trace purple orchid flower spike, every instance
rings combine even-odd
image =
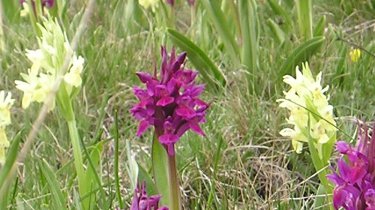
[[[165,207],[159,207],[159,204],[161,196],[159,195],[148,196],[146,190],[145,183],[141,184],[143,185],[138,185],[136,189],[135,190],[130,210],[169,210],[169,208]]]
[[[175,155],[174,145],[186,131],[191,130],[200,135],[205,135],[200,126],[205,120],[205,112],[209,105],[198,97],[204,90],[204,85],[197,85],[194,81],[197,75],[196,71],[184,69],[184,64],[186,57],[186,52],[176,56],[174,48],[169,57],[165,48],[161,47],[162,62],[160,72],[160,77],[158,78],[156,72],[152,75],[148,73],[138,72],[137,75],[142,83],[146,85],[145,89],[138,87],[133,87],[134,93],[140,102],[132,107],[131,112],[136,119],[140,121],[137,133],[137,136],[141,136],[152,125],[155,129],[155,133],[160,143],[166,148],[168,155],[173,156]]]
[[[336,150],[342,155],[338,161],[337,165],[338,171],[333,170],[332,174],[327,175],[327,177],[335,186],[333,194],[333,200],[334,208],[338,209],[342,208],[348,210],[375,210],[375,153],[375,134],[370,135],[367,126],[358,126],[358,142],[356,147],[352,147],[347,143],[343,141],[336,142]],[[373,128],[375,130],[375,123]]]

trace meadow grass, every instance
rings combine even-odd
[[[238,31],[242,24],[250,24],[241,13],[236,26],[236,8],[228,9],[228,28],[222,30],[209,11],[207,0],[196,0],[196,5],[191,9],[185,1],[176,1],[174,22],[168,24],[166,15],[172,8],[160,2],[155,12],[140,7],[135,0],[97,1],[86,29],[78,42],[77,52],[85,58],[82,89],[74,102],[78,131],[81,137],[85,160],[100,145],[100,167],[96,168],[95,175],[102,184],[91,191],[94,209],[114,209],[118,207],[129,208],[133,192],[131,178],[127,172],[130,150],[141,167],[148,173],[151,167],[150,150],[152,135],[149,133],[140,138],[136,137],[137,123],[128,111],[136,101],[131,88],[140,83],[134,74],[139,70],[153,72],[160,64],[159,50],[161,45],[174,46],[166,27],[174,29],[187,37],[200,48],[225,76],[227,85],[221,89],[207,88],[203,95],[203,99],[211,103],[203,129],[207,136],[203,138],[191,132],[184,136],[177,145],[177,165],[184,209],[311,209],[317,193],[319,182],[307,148],[300,155],[292,150],[290,140],[280,136],[279,132],[285,125],[286,112],[278,107],[277,99],[281,98],[286,87],[281,79],[284,74],[295,75],[294,66],[307,59],[314,74],[323,71],[323,84],[330,86],[329,93],[339,129],[338,140],[353,135],[357,120],[372,121],[375,114],[375,86],[374,53],[375,47],[373,36],[375,6],[367,1],[312,1],[312,34],[323,14],[327,18],[321,35],[325,39],[312,49],[301,45],[310,37],[301,36],[303,23],[297,18],[299,9],[293,1],[255,1],[256,9],[256,27],[245,27],[247,32]],[[64,208],[80,209],[80,201],[67,125],[57,110],[47,115],[24,162],[18,164],[17,172],[9,184],[6,195],[6,209],[59,209],[59,201],[64,202]],[[10,140],[21,130],[21,146],[34,121],[41,106],[35,103],[25,111],[21,107],[22,93],[15,88],[14,81],[31,66],[24,53],[26,49],[33,49],[37,47],[35,35],[28,19],[16,18],[16,21],[6,17],[3,24],[5,49],[0,55],[0,89],[11,91],[16,102],[12,110],[12,125],[6,130]],[[70,1],[64,14],[63,23],[69,38],[73,37],[86,5],[85,1]],[[350,48],[361,48],[362,54],[358,62],[352,62],[349,57]],[[218,7],[226,10],[231,1],[218,1]],[[301,57],[291,58],[301,46]],[[185,65],[195,70],[195,65],[189,61]],[[284,72],[280,71],[283,66],[293,66]],[[204,79],[198,76],[199,83],[205,83]],[[270,20],[277,25],[267,24]],[[178,53],[183,50],[176,46]],[[116,169],[115,159],[119,161]],[[243,39],[242,35],[251,36]]]

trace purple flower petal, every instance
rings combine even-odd
[[[153,78],[149,73],[141,72],[137,72],[136,74],[141,81],[143,83],[147,83],[152,81],[153,79]]]
[[[185,119],[190,119],[196,116],[196,112],[192,109],[191,108],[184,105],[179,105],[177,109],[176,110],[176,114],[179,116],[183,117]]]
[[[140,122],[136,136],[137,135],[139,137],[145,132],[150,125],[148,121],[146,120],[144,120]]]
[[[177,142],[179,138],[177,135],[171,134],[164,134],[160,136],[159,135],[159,139],[160,143],[168,145],[166,144],[173,144]]]
[[[174,102],[174,98],[173,97],[165,96],[167,97],[163,97],[159,100],[158,101],[156,105],[159,106],[163,106],[163,107],[168,105]]]
[[[202,136],[206,136],[205,135],[203,131],[200,127],[198,123],[194,122],[190,122],[192,123],[189,123],[191,129],[196,133]]]
[[[336,144],[336,150],[342,154],[348,154],[346,153],[350,150],[350,146],[344,141],[338,141]]]
[[[365,201],[367,206],[366,210],[369,209],[375,209],[375,189],[368,189],[365,194],[364,197],[365,197]]]

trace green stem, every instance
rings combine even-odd
[[[180,202],[180,197],[179,186],[178,182],[176,164],[175,155],[172,156],[168,155],[168,168],[169,176],[170,200],[171,204],[170,209],[173,210],[179,210],[181,209]]]
[[[66,107],[66,109],[65,118],[67,122],[69,131],[70,139],[72,144],[73,150],[74,164],[77,175],[78,181],[78,188],[80,196],[83,200],[82,203],[83,209],[89,209],[90,207],[90,199],[83,199],[86,195],[89,191],[90,190],[88,186],[87,185],[87,181],[85,177],[85,171],[84,167],[81,147],[80,143],[80,139],[77,127],[73,109],[71,101],[65,103]]]

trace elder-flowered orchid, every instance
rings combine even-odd
[[[169,208],[165,207],[159,207],[159,204],[161,196],[159,195],[155,195],[149,196],[147,195],[145,183],[141,184],[143,185],[138,185],[136,189],[135,190],[130,210],[169,210]]]
[[[4,164],[5,160],[5,151],[8,146],[9,148],[9,143],[5,130],[6,126],[10,125],[11,123],[11,117],[10,110],[15,100],[11,98],[11,93],[7,93],[7,95],[4,91],[0,91],[0,164]]]
[[[150,9],[154,9],[158,6],[156,5],[161,1],[159,0],[139,0],[138,4],[139,2],[139,6],[140,4],[143,8],[147,9],[152,8]]]
[[[174,145],[186,131],[190,129],[203,137],[204,133],[199,124],[205,121],[205,112],[209,105],[198,98],[204,89],[204,85],[197,85],[194,81],[197,75],[196,71],[184,69],[184,62],[186,57],[186,53],[182,53],[176,57],[174,48],[169,57],[166,50],[163,46],[161,49],[162,59],[161,72],[158,79],[156,72],[152,75],[148,73],[140,72],[137,75],[146,88],[134,87],[134,92],[140,102],[131,109],[133,116],[140,121],[137,133],[139,137],[151,126],[155,126],[155,133],[160,143],[166,148],[169,155],[172,156],[175,154]]]
[[[337,167],[338,171],[335,170],[326,177],[334,183],[335,187],[333,194],[333,204],[335,209],[343,208],[347,210],[375,210],[375,134],[370,135],[369,129],[366,126],[362,129],[359,125],[358,132],[358,140],[356,148],[351,146],[346,142],[342,141],[337,142],[336,149],[341,155],[337,163]],[[374,128],[375,130],[375,123]]]
[[[69,43],[66,35],[61,28],[56,18],[55,20],[50,19],[44,19],[43,25],[38,24],[41,31],[41,37],[38,39],[39,49],[26,51],[26,57],[31,61],[32,65],[27,74],[21,72],[21,76],[25,81],[15,80],[16,88],[24,92],[22,102],[22,106],[25,110],[33,101],[39,102],[43,102],[53,87],[54,83],[58,77],[64,78],[62,83],[69,95],[74,87],[79,88],[82,82],[81,77],[81,73],[83,68],[84,60],[81,56],[77,56],[73,51]],[[62,76],[60,71],[64,62],[65,57],[68,53],[72,55],[71,63],[66,73]],[[52,110],[56,106],[54,101],[49,109]]]
[[[294,128],[285,128],[279,133],[283,136],[286,136],[292,138],[292,146],[297,153],[302,153],[303,143],[312,139],[316,142],[318,146],[335,139],[336,125],[333,116],[333,107],[328,103],[329,97],[325,96],[325,92],[328,90],[328,86],[322,89],[321,80],[322,73],[320,71],[315,80],[307,63],[302,65],[302,73],[297,66],[296,71],[296,78],[289,75],[284,76],[284,82],[291,86],[290,90],[284,93],[286,98],[282,99],[276,100],[280,103],[279,107],[287,108],[290,112],[290,116],[287,120],[288,124],[292,125]]]

